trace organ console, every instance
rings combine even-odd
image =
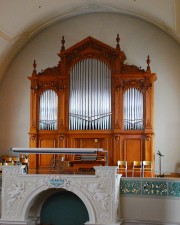
[[[55,152],[59,148],[100,148],[108,150],[108,161],[109,165],[116,165],[118,160],[131,161],[142,160],[154,161],[154,83],[157,79],[156,74],[151,73],[149,55],[147,59],[147,69],[142,69],[134,65],[129,65],[125,63],[126,58],[125,54],[120,47],[120,39],[117,34],[116,43],[116,47],[114,48],[92,37],[88,37],[68,49],[65,49],[65,40],[63,36],[60,51],[58,54],[60,58],[58,65],[52,68],[48,68],[38,73],[36,70],[37,64],[34,60],[32,75],[28,77],[31,84],[30,118],[29,143],[29,148],[54,148]],[[53,153],[41,154],[29,154],[29,173],[39,173],[43,170],[47,171],[52,169],[49,164],[50,160],[54,166],[57,160],[58,154]],[[91,168],[95,165],[106,165],[106,157],[101,155],[101,160],[96,156],[96,160],[92,160],[92,156],[88,158],[69,154],[61,154],[68,161],[73,168]]]
[[[15,147],[11,148],[10,149],[11,152],[20,155],[18,156],[25,155],[26,155],[27,159],[28,159],[29,154],[41,154],[39,155],[48,154],[57,155],[53,163],[52,158],[49,162],[49,164],[50,170],[41,170],[41,173],[52,172],[50,173],[60,172],[67,173],[90,172],[94,172],[93,167],[94,166],[103,166],[108,165],[108,152],[105,150],[97,148],[13,148]],[[69,161],[65,161],[68,155],[73,155],[73,160]],[[89,169],[91,170],[86,170]]]

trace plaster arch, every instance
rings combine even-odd
[[[38,217],[40,216],[40,212],[44,202],[47,199],[52,195],[62,190],[70,191],[71,192],[78,196],[81,199],[85,206],[88,212],[89,216],[89,222],[91,223],[95,223],[96,219],[96,214],[94,208],[95,207],[93,203],[93,202],[90,201],[84,193],[80,191],[76,188],[70,188],[70,190],[67,188],[54,188],[50,187],[45,190],[45,188],[43,185],[34,191],[32,191],[22,203],[19,208],[18,212],[18,216],[19,220],[28,220],[29,218],[29,213],[33,204],[36,205],[37,211],[33,213],[35,213],[35,215],[31,215],[31,216]],[[38,195],[42,193],[46,194],[47,192],[47,190],[53,191],[50,193],[49,191],[48,195],[46,195],[44,199],[39,202],[37,202],[33,200],[35,199],[37,198],[37,201],[38,201]],[[37,206],[38,204],[38,208]]]
[[[84,204],[87,210],[89,219],[88,224],[94,225],[97,224],[105,224],[107,225],[116,224],[119,218],[118,212],[120,207],[118,203],[119,201],[120,175],[117,174],[117,167],[99,166],[94,167],[97,174],[93,175],[47,174],[23,174],[22,171],[23,166],[19,165],[13,166],[3,167],[2,176],[3,176],[2,183],[2,193],[3,193],[1,201],[2,208],[1,209],[1,220],[2,224],[34,224],[38,218],[40,210],[44,201],[47,197],[44,199],[45,194],[51,195],[51,189],[54,193],[61,189],[66,190],[76,195]],[[35,203],[38,203],[39,209],[34,211],[32,206],[36,207]],[[38,199],[39,195],[41,198]]]

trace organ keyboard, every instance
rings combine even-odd
[[[106,150],[99,148],[10,148],[10,152],[11,151],[16,154],[51,154],[55,156],[56,157],[52,157],[52,159],[50,163],[50,172],[53,173],[76,173],[74,172],[80,173],[89,171],[93,172],[94,171],[93,167],[96,166],[107,166],[108,164],[108,153]],[[40,172],[44,173],[47,171],[42,171]]]

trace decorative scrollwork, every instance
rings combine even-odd
[[[144,80],[142,79],[138,80],[133,79],[129,80],[122,80],[121,85],[124,91],[125,90],[128,88],[134,87],[140,89],[142,92],[145,82],[144,84]]]
[[[149,141],[151,140],[151,134],[147,134],[146,136],[146,140]]]
[[[39,73],[38,72],[38,76],[44,75],[48,76],[46,75],[51,76],[58,75],[59,73],[59,68],[57,65],[56,67],[48,68],[44,70],[40,70],[42,71]]]
[[[37,140],[36,139],[36,134],[35,136],[34,134],[30,136],[30,139],[33,141]]]
[[[65,137],[62,133],[61,135],[60,133],[59,138],[62,142],[63,141]]]
[[[115,134],[114,137],[117,143],[119,143],[120,139],[120,135],[119,134]]]
[[[138,72],[145,73],[145,70],[143,69],[140,68],[142,67],[138,67],[134,65],[131,65],[123,64],[122,69],[122,71],[120,72],[125,73],[135,73],[137,72],[140,73]]]

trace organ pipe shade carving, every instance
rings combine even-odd
[[[40,96],[40,100],[39,117],[39,129],[42,130],[57,130],[58,112],[58,96],[55,91],[51,90],[45,90]]]
[[[124,109],[124,129],[127,130],[142,130],[143,128],[143,95],[141,91],[136,88],[130,88],[126,90],[123,97]]]
[[[69,130],[107,130],[111,129],[111,72],[109,66],[104,62],[97,59],[85,59],[75,64],[72,69],[70,73],[70,88],[69,111]]]

